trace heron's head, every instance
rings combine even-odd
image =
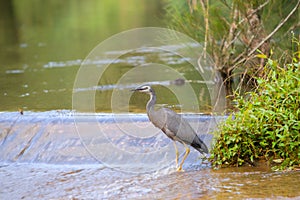
[[[153,89],[149,86],[147,85],[143,85],[145,86],[141,86],[137,88],[132,90],[132,91],[136,91],[151,94],[149,93],[153,93]]]

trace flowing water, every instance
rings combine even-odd
[[[271,172],[267,166],[234,168],[215,170],[210,167],[209,163],[203,161],[199,152],[192,150],[183,167],[185,172],[175,172],[175,155],[172,142],[150,124],[144,114],[133,115],[91,114],[81,114],[77,116],[74,112],[64,110],[47,112],[25,112],[23,116],[16,112],[6,112],[0,114],[0,126],[1,130],[0,173],[1,185],[0,199],[262,199],[299,199],[300,172]],[[205,133],[223,118],[191,114],[184,116],[198,132]],[[209,145],[212,137],[201,133],[199,136]],[[129,133],[131,124],[135,122],[134,133],[140,134],[140,138]],[[80,132],[80,126],[90,126],[89,132]],[[184,153],[184,148],[178,144],[180,153]],[[110,145],[116,146],[119,151],[109,147]],[[104,157],[100,151],[104,151],[108,157]],[[150,129],[154,134],[144,132]],[[132,152],[130,156],[126,157],[128,152]],[[93,126],[97,127],[93,133]],[[98,147],[95,152],[93,147]],[[101,135],[104,129],[105,135]]]
[[[92,49],[114,34],[133,28],[162,25],[163,1],[132,0],[106,1],[69,1],[49,0],[41,1],[29,0],[25,1],[0,1],[0,107],[0,199],[296,199],[300,198],[300,172],[271,172],[268,167],[236,168],[214,170],[198,151],[192,150],[183,167],[186,172],[176,173],[175,168],[175,154],[173,143],[149,122],[144,109],[148,96],[132,93],[128,91],[144,83],[153,84],[157,92],[159,106],[168,106],[183,114],[197,132],[202,140],[210,147],[213,137],[210,133],[223,118],[204,114],[213,112],[214,104],[222,104],[222,101],[214,102],[210,87],[215,84],[214,80],[206,80],[192,64],[189,56],[201,49],[198,44],[192,43],[192,50],[185,58],[178,53],[183,46],[170,44],[156,48],[147,48],[147,41],[141,47],[125,53],[120,49],[105,52],[105,58],[86,59]],[[83,63],[98,66],[110,64],[96,84],[73,88],[77,73]],[[85,100],[79,101],[79,106],[74,109],[74,96],[93,92],[94,103],[91,110],[80,107]],[[179,151],[183,154],[184,148],[178,143]],[[136,40],[126,41],[130,43]]]
[[[206,168],[199,170],[188,170],[184,173],[168,172],[162,172],[154,174],[144,174],[136,175],[120,173],[97,165],[55,165],[33,164],[14,164],[0,167],[1,176],[1,199],[108,199],[299,199],[299,184],[300,174],[295,172],[287,173],[278,173],[270,172],[263,168],[245,168],[241,170],[236,169],[232,170],[220,170],[216,171]]]

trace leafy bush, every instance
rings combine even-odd
[[[287,169],[300,164],[300,107],[299,103],[300,83],[300,52],[298,51],[295,55],[292,62],[281,67],[278,62],[260,54],[259,57],[267,59],[267,64],[265,68],[267,71],[267,78],[257,78],[258,88],[254,91],[248,93],[243,97],[238,95],[237,104],[238,111],[230,116],[221,126],[218,132],[218,137],[212,153],[212,164],[215,166],[239,166],[248,163],[254,165],[255,160],[264,159],[273,163],[277,163],[273,169]]]

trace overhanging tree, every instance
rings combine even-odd
[[[299,38],[300,17],[299,6],[300,0],[253,0],[249,1],[237,0],[219,0],[215,1],[203,0],[176,0],[178,1],[170,0],[166,9],[167,13],[169,17],[168,21],[171,28],[182,31],[200,42],[203,42],[204,50],[211,55],[215,64],[214,68],[221,73],[226,90],[227,95],[232,95],[233,90],[237,88],[242,89],[251,89],[256,83],[256,77],[264,77],[264,70],[262,70],[265,65],[265,60],[256,56],[257,52],[268,56],[271,49],[276,48],[278,53],[283,46],[287,46],[290,39],[286,39],[292,30]],[[198,59],[205,59],[203,56]]]

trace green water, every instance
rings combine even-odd
[[[27,0],[25,1],[1,1],[0,44],[0,111],[17,111],[21,109],[28,111],[71,110],[73,99],[74,85],[79,69],[94,49],[117,34],[124,33],[138,28],[166,26],[162,1],[156,0],[150,2],[146,0],[108,1],[98,1],[94,0],[86,1],[42,1]],[[164,39],[157,35],[157,40],[162,41],[157,49],[149,49],[142,44],[137,48],[123,54],[115,60],[108,60],[118,52],[118,48],[104,53],[108,56],[95,61],[94,65],[109,65],[93,88],[79,88],[82,93],[92,90],[96,90],[94,96],[95,100],[94,111],[99,112],[145,112],[145,107],[148,97],[140,94],[131,94],[127,107],[113,110],[112,106],[120,101],[118,98],[114,103],[112,97],[116,90],[129,90],[149,82],[155,82],[155,87],[158,97],[158,103],[182,112],[210,113],[212,109],[211,96],[209,90],[202,77],[192,63],[186,57],[196,60],[199,55],[197,53],[201,47],[197,46],[190,55],[185,53],[185,57],[178,55],[178,46],[173,47],[173,40],[168,36],[163,35]],[[131,84],[119,83],[123,78],[142,65],[149,65],[147,69],[154,68],[158,65],[166,66],[178,74],[171,76],[171,72],[152,70],[152,75],[147,77],[143,71],[136,73],[127,83]],[[189,87],[193,89],[188,93],[184,87],[175,90],[187,94],[185,103],[179,101],[181,95],[175,95],[173,90],[168,88],[168,82],[182,77],[189,82]],[[172,47],[160,49],[163,45],[170,45],[164,41],[171,41]],[[129,41],[125,40],[129,45],[139,39],[132,37]],[[91,77],[84,77],[84,81],[89,79]],[[141,41],[147,46],[147,41]],[[134,82],[135,78],[140,81]],[[189,95],[194,96],[192,100]],[[87,110],[76,110],[83,112]],[[179,38],[175,38],[176,43]]]
[[[100,1],[95,0],[83,1],[68,1],[50,0],[43,1],[28,0],[24,1],[1,1],[0,14],[0,111],[14,111],[20,108],[27,110],[39,111],[59,109],[72,109],[72,91],[75,77],[81,63],[93,48],[101,42],[113,35],[126,30],[134,28],[152,26],[162,26],[163,8],[163,2],[156,0],[150,2],[146,0],[134,0]],[[128,66],[119,65],[111,76],[120,76]],[[108,111],[110,107],[101,107],[99,104],[98,111]],[[106,91],[102,96],[109,96],[110,91]]]

